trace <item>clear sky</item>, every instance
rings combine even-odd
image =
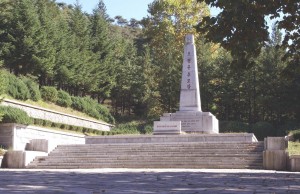
[[[113,18],[118,15],[120,15],[124,18],[128,20],[132,18],[139,20],[148,15],[148,4],[149,4],[154,0],[104,0],[104,2],[106,6],[108,15],[112,18]],[[81,4],[83,11],[90,13],[92,12],[92,11],[96,6],[99,1],[97,0],[79,0],[80,5]],[[64,2],[68,4],[75,4],[77,0],[56,0],[56,2]],[[215,9],[212,9],[212,15],[216,15],[217,13]]]
[[[113,18],[118,15],[120,15],[124,18],[128,20],[132,18],[139,20],[147,16],[148,12],[147,13],[148,5],[148,4],[152,2],[154,0],[104,0],[104,2],[106,6],[108,15],[112,18]],[[83,11],[90,13],[92,12],[92,11],[96,6],[99,1],[97,0],[89,0],[83,1],[85,0],[79,0],[80,5],[81,4]],[[77,0],[56,0],[56,2],[64,2],[68,4],[75,4]]]

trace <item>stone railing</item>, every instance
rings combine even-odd
[[[88,128],[104,131],[109,131],[113,126],[113,125],[103,122],[95,120],[80,117],[68,114],[55,111],[49,109],[43,108],[36,106],[30,105],[12,100],[4,99],[2,103],[0,104],[4,105],[18,108],[24,110],[30,117],[39,119],[48,120],[49,120],[56,123],[60,123]]]

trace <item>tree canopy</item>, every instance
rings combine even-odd
[[[289,51],[283,56],[290,59],[292,66],[295,63],[299,64],[300,46],[300,2],[297,0],[283,1],[285,0],[263,0],[265,1],[257,0],[223,1],[219,0],[197,0],[200,2],[205,2],[210,6],[219,8],[221,11],[217,16],[209,17],[211,16],[205,17],[203,21],[199,23],[198,30],[205,33],[208,40],[216,43],[220,43],[225,48],[231,51],[232,55],[241,61],[240,66],[245,67],[252,64],[251,61],[253,57],[257,57],[267,42],[269,37],[269,32],[267,18],[277,20],[278,30],[284,30],[285,34],[281,47],[285,48]]]

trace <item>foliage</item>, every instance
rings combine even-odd
[[[14,98],[17,99],[22,100],[26,100],[30,98],[30,92],[28,88],[24,82],[19,78],[12,74],[6,74],[8,78],[8,83],[7,94],[8,94]]]
[[[0,156],[4,156],[5,152],[6,152],[0,144]]]
[[[219,129],[221,133],[228,132],[234,132],[232,133],[239,132],[247,132],[249,131],[249,127],[247,123],[245,123],[237,121],[220,121],[220,129]]]
[[[58,93],[57,98],[58,96],[56,103],[57,105],[65,107],[70,107],[72,104],[72,100],[70,95],[66,92],[62,90],[59,90]]]
[[[56,103],[58,96],[58,92],[55,87],[49,86],[42,86],[40,92],[41,90],[41,95],[43,100],[50,102]]]
[[[0,69],[0,95],[4,94],[4,92],[5,94],[8,86],[8,79],[6,75],[8,73],[5,71]]]
[[[115,121],[113,117],[109,112],[107,108],[101,105],[96,101],[88,97],[83,97],[85,98],[79,97],[75,97],[73,96],[71,97],[72,101],[72,105],[70,106],[76,110],[81,111],[94,118],[103,120],[107,122],[114,123]]]
[[[296,141],[300,142],[300,130],[292,130],[294,131],[290,131],[289,134],[290,135],[292,136],[292,140],[295,141]]]
[[[239,66],[242,67],[247,67],[248,64],[253,65],[253,58],[258,56],[265,43],[269,38],[268,28],[266,20],[267,16],[272,19],[278,19],[278,26],[280,30],[285,30],[286,32],[282,47],[288,47],[288,51],[286,54],[293,57],[295,61],[299,61],[299,34],[300,5],[299,1],[276,1],[270,0],[262,1],[258,0],[250,1],[239,1],[203,0],[197,0],[200,2],[205,2],[210,6],[220,8],[221,12],[217,16],[209,17],[205,17],[198,27],[199,31],[204,32],[209,40],[220,44],[225,48],[231,50],[232,55],[240,61]],[[282,15],[280,13],[284,13],[284,17],[281,19]]]
[[[20,109],[12,107],[4,106],[0,106],[0,112],[4,113],[1,123],[15,123],[27,125],[32,124],[32,119],[28,116],[26,112]]]
[[[209,14],[208,7],[203,3],[198,4],[195,0],[178,1],[168,0],[163,1],[155,0],[148,7],[149,16],[141,21],[144,31],[145,36],[149,39],[149,45],[152,61],[148,59],[144,63],[146,68],[144,70],[144,78],[147,84],[150,84],[144,86],[152,91],[145,90],[151,94],[145,93],[145,96],[150,98],[144,100],[149,103],[148,112],[147,114],[153,118],[158,116],[164,112],[172,112],[178,110],[179,93],[180,79],[181,73],[182,55],[184,44],[184,36],[189,33],[195,34],[197,40],[201,35],[196,33],[194,26],[201,21],[203,17]],[[151,78],[148,77],[150,72],[156,75],[154,80],[150,83]],[[150,53],[144,53],[147,55]]]
[[[267,122],[259,122],[255,123],[252,127],[252,131],[255,135],[257,139],[261,141],[262,140],[266,137],[271,136],[275,136],[276,131],[273,125]]]
[[[31,79],[26,77],[22,77],[22,80],[26,85],[29,91],[30,95],[30,99],[34,101],[38,101],[41,100],[41,94],[39,89],[39,85],[34,81]]]
[[[128,121],[126,118],[122,117],[123,118],[119,118],[119,119],[121,122],[117,124],[118,125],[114,128],[113,128],[111,132],[114,134],[151,134],[153,130],[152,125],[152,121],[151,124],[143,120],[135,119]]]

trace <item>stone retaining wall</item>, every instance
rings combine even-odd
[[[0,124],[0,144],[8,148],[15,150],[19,150],[23,151],[26,149],[26,145],[33,139],[44,139],[49,141],[50,150],[54,149],[57,145],[74,144],[85,144],[85,136],[83,135],[74,134],[60,131],[52,130],[34,126],[29,126],[17,124],[9,123],[7,124]]]
[[[30,117],[39,119],[48,120],[49,120],[56,123],[61,123],[69,125],[79,126],[98,130],[105,131],[110,131],[110,130],[113,126],[113,125],[103,122],[84,118],[80,117],[51,110],[31,105],[26,104],[11,100],[6,99],[5,98],[1,104],[4,105],[18,108],[24,110]]]

